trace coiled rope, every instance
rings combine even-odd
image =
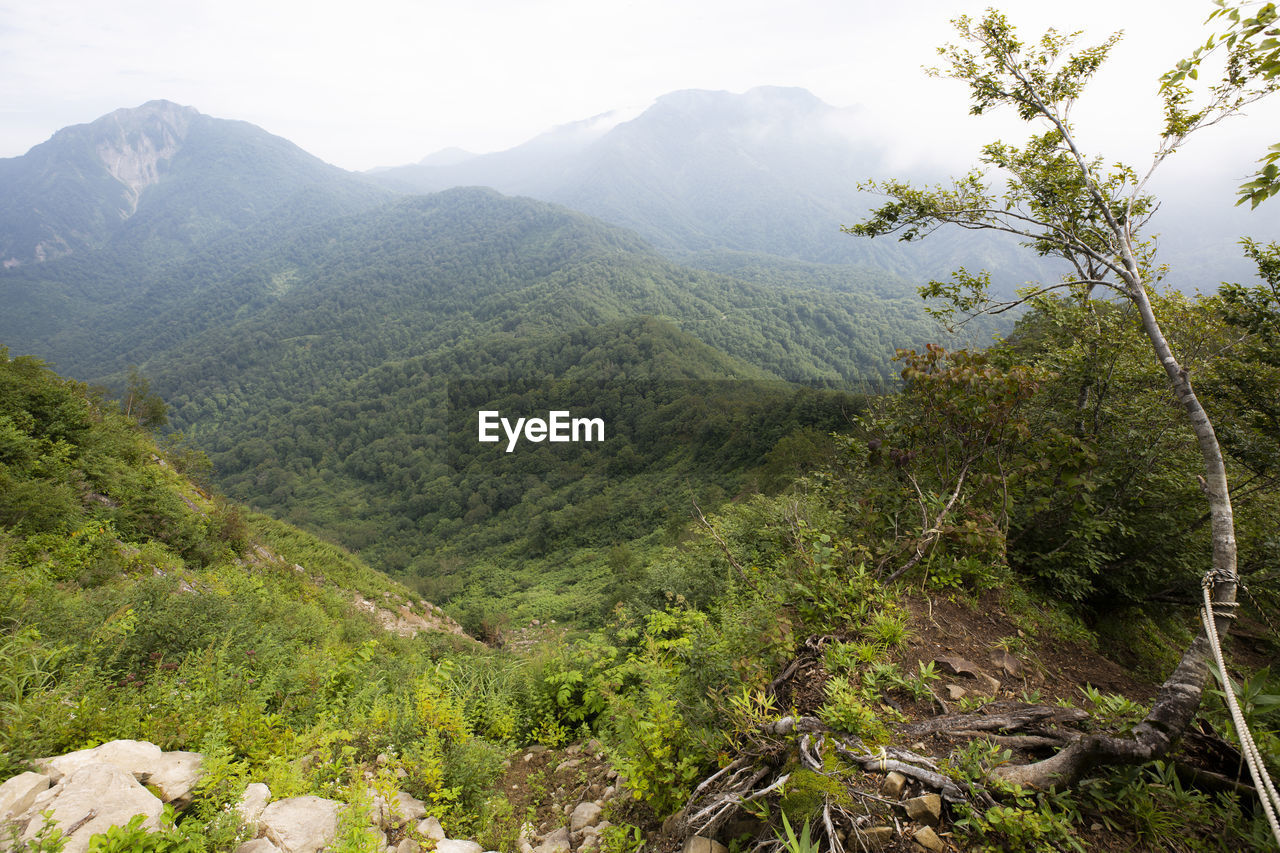
[[[1217,666],[1217,674],[1223,685],[1223,690],[1241,748],[1272,833],[1280,848],[1280,825],[1277,821],[1277,815],[1280,811],[1280,795],[1264,764],[1255,742],[1245,722],[1226,668],[1220,642],[1210,590],[1213,580],[1210,575],[1203,586],[1204,606],[1202,610],[1202,617]],[[1235,602],[1218,604],[1220,606],[1235,606]]]

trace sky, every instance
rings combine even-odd
[[[253,0],[0,0],[0,157],[18,156],[62,127],[161,97],[217,117],[246,120],[287,138],[328,162],[354,171],[413,162],[436,150],[455,146],[479,153],[508,148],[554,126],[620,108],[643,106],[665,92],[692,87],[742,92],[758,85],[801,86],[834,106],[857,107],[905,165],[920,158],[958,169],[971,162],[979,145],[1014,129],[1011,120],[970,118],[962,84],[927,77],[921,67],[936,63],[935,47],[954,37],[949,21],[960,14],[978,15],[993,2],[848,0],[644,0],[362,0],[358,2]],[[1127,34],[1076,116],[1096,147],[1110,156],[1142,159],[1149,151],[1160,119],[1154,81],[1207,35],[1208,0],[1076,0],[1068,5],[1012,0],[999,6],[1026,36],[1048,27],[1084,31],[1090,43],[1120,28]],[[1216,129],[1216,138],[1184,157],[1178,168],[1244,173],[1280,131],[1280,106]]]

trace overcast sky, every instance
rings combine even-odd
[[[18,156],[62,127],[157,98],[173,100],[214,116],[251,121],[336,165],[355,170],[408,163],[449,145],[482,152],[507,148],[553,126],[619,108],[641,106],[664,93],[686,87],[744,91],[758,85],[801,85],[834,106],[862,106],[869,123],[889,135],[902,160],[926,156],[961,165],[971,162],[977,145],[1002,134],[995,125],[968,117],[963,86],[926,77],[920,67],[935,62],[934,48],[951,37],[950,19],[961,13],[979,15],[986,4],[948,0],[787,0],[447,0],[363,0],[359,2],[240,0],[0,0],[0,156]],[[999,5],[1027,36],[1049,26],[1085,30],[1094,42],[1117,28],[1127,33],[1080,118],[1097,150],[1130,158],[1146,154],[1159,119],[1154,80],[1207,34],[1208,0],[1079,0],[1063,5],[1016,0]],[[1280,130],[1280,110],[1272,108],[1226,127],[1182,160],[1179,168],[1226,169],[1240,175]]]

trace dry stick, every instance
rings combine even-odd
[[[690,797],[690,804],[705,789],[718,778],[731,771],[735,771],[741,764],[747,760],[745,755],[737,759],[725,767],[708,777],[694,789]]]
[[[831,819],[829,802],[824,802],[823,816],[826,830],[828,834],[828,838],[834,853],[843,853],[843,846],[838,835],[835,830]]]
[[[941,525],[954,506],[961,492],[967,473],[969,464],[968,460],[962,467],[954,490],[947,503],[939,513],[930,529],[923,531],[926,535],[924,540],[917,544],[915,554],[904,564],[884,579],[884,583],[892,582],[919,563],[924,558],[925,550],[933,544],[941,534]]]
[[[938,792],[949,802],[967,802],[968,798],[954,782],[941,774],[894,759],[872,755],[860,755],[837,743],[836,750],[857,763],[865,770],[872,770],[885,773],[896,771],[919,781]]]

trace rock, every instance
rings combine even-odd
[[[421,849],[421,844],[410,838],[405,838],[394,848],[396,853],[420,853]]]
[[[1013,678],[1021,678],[1024,671],[1021,662],[1006,649],[997,648],[991,650],[989,657],[993,666],[1001,670],[1007,675]]]
[[[964,675],[975,678],[981,670],[977,665],[966,659],[956,656],[942,655],[934,658],[934,663],[939,664],[947,673],[955,675]]]
[[[685,840],[681,853],[728,853],[727,848],[722,844],[714,840],[699,836],[691,836]]]
[[[160,762],[162,752],[158,746],[149,742],[129,740],[115,740],[90,749],[81,750],[37,762],[38,766],[45,768],[52,781],[56,783],[64,777],[69,777],[79,768],[91,763],[103,763],[113,765],[145,781],[155,766]]]
[[[251,783],[246,788],[236,807],[242,819],[245,824],[253,824],[257,823],[263,811],[271,799],[271,793],[267,785],[260,783]]]
[[[436,849],[436,853],[483,853],[483,847],[474,841],[466,840],[446,839],[437,842]]]
[[[333,841],[337,833],[339,814],[343,808],[343,803],[311,795],[280,800],[270,804],[263,811],[259,819],[259,824],[269,838],[285,853],[315,853]]]
[[[585,748],[591,755],[598,755],[604,751],[604,746],[598,739],[592,738],[586,743]]]
[[[570,756],[575,756],[579,755],[582,751],[582,746],[578,744],[574,744],[566,747],[565,753]]]
[[[943,853],[946,849],[946,845],[931,827],[925,826],[913,834],[913,843],[921,849],[935,853]]]
[[[896,830],[890,826],[877,826],[864,829],[854,829],[849,834],[849,849],[856,850],[878,851],[885,848],[892,843],[896,836]]]
[[[52,780],[46,775],[28,771],[11,778],[0,785],[0,821],[22,815],[29,809],[38,795],[50,787]]]
[[[580,766],[582,760],[574,758],[576,759],[568,759],[557,766],[555,772],[559,773],[563,771],[575,769]]]
[[[548,834],[540,845],[535,848],[535,853],[568,853],[571,849],[568,827],[560,827],[554,831]]]
[[[907,816],[912,820],[935,828],[940,822],[941,816],[941,800],[939,795],[931,793],[907,800],[903,803]]]
[[[236,849],[236,853],[280,853],[280,849],[269,839],[265,838],[257,838],[243,844]]]
[[[436,817],[432,816],[424,819],[418,825],[418,832],[428,839],[439,842],[445,840],[447,836],[443,830],[439,821]]]
[[[544,753],[548,751],[548,747],[542,744],[535,744],[528,747],[527,752],[534,755]]]
[[[48,796],[42,804],[40,794],[32,805],[53,811],[53,820],[68,834],[64,853],[82,853],[88,848],[90,837],[115,825],[123,825],[136,815],[145,815],[144,827],[157,828],[164,804],[134,778],[133,774],[113,764],[103,763],[83,763],[83,757],[59,786],[40,793]],[[38,816],[30,822],[22,839],[29,840],[39,832],[43,822]],[[70,769],[71,764],[63,762],[62,767]]]
[[[395,798],[395,803],[400,815],[409,821],[420,821],[426,817],[426,808],[424,802],[403,791],[398,791]]]
[[[881,791],[886,797],[890,797],[896,799],[900,797],[905,786],[906,780],[906,776],[896,771],[887,774],[882,784]]]
[[[203,755],[195,752],[173,751],[162,753],[157,761],[152,766],[150,776],[144,780],[149,785],[159,790],[164,803],[174,803],[175,808],[181,809],[190,803],[192,791],[203,775],[202,769]]]
[[[944,686],[949,700],[953,701],[957,701],[964,697],[969,692],[957,684],[949,683]]]

